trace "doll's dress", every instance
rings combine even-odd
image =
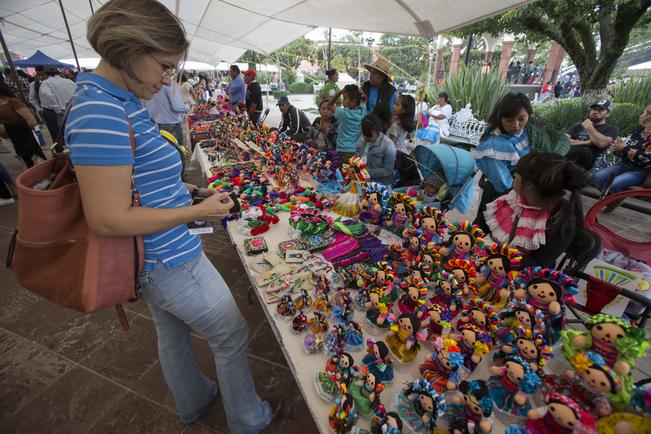
[[[373,374],[380,381],[384,384],[389,384],[393,380],[394,376],[393,369],[391,365],[386,363],[380,359],[376,359],[373,354],[368,354],[362,359],[362,363],[368,367],[369,372]]]
[[[543,392],[547,393],[554,391],[570,397],[585,410],[597,416],[601,413],[612,411],[612,407],[607,395],[593,391],[587,387],[584,381],[578,377],[573,378],[552,374],[544,376],[543,383]]]
[[[518,386],[508,378],[506,370],[503,370],[502,374],[490,376],[487,384],[492,398],[496,406],[502,411],[516,415],[526,417],[528,412],[532,408],[528,398],[524,405],[517,404],[514,399],[515,394],[518,392]]]
[[[440,293],[430,298],[430,304],[438,304],[446,307],[453,319],[460,313],[461,309],[461,302],[456,300],[455,301],[457,309],[453,311],[449,309],[452,301],[452,296],[448,297],[442,293]]]
[[[633,432],[636,434],[651,434],[651,416],[647,415],[644,416],[631,413],[615,413],[609,416],[601,418],[597,421],[597,432],[600,434],[615,434],[615,425],[622,421],[627,421],[631,423],[633,427]]]
[[[373,207],[369,210],[365,211],[361,211],[359,215],[359,220],[366,223],[378,226],[382,223],[383,212],[375,210]]]
[[[422,419],[422,413],[417,410],[415,402],[409,399],[406,393],[406,389],[402,389],[396,396],[395,401],[395,405],[397,412],[405,425],[410,429],[412,433],[427,433],[431,432],[430,424],[435,423],[435,421],[426,424]]]
[[[563,307],[561,307],[561,311],[557,315],[553,315],[548,312],[548,306],[540,303],[533,297],[528,297],[527,303],[537,309],[541,310],[545,317],[545,322],[546,330],[550,330],[551,338],[549,344],[552,345],[557,342],[560,337],[560,333],[563,329],[565,324],[565,319],[563,316]]]
[[[360,211],[359,198],[358,191],[360,191],[360,187],[358,182],[352,182],[350,185],[349,191],[338,196],[332,209],[332,211],[345,217],[354,217],[359,215]]]
[[[465,403],[458,404],[451,402],[447,405],[446,416],[451,433],[453,429],[457,429],[462,432],[467,432],[468,428],[468,422],[471,421],[474,423],[474,434],[488,434],[481,429],[480,425],[481,419],[474,416],[468,409]]]
[[[369,397],[372,392],[367,390],[365,383],[359,386],[356,382],[350,385],[349,391],[355,402],[356,407],[359,413],[362,417],[367,418],[371,416],[374,412],[374,408],[371,407],[373,403]]]
[[[340,384],[343,383],[348,384],[352,375],[350,372],[346,373],[337,368],[333,371],[330,371],[331,366],[326,366],[326,371],[320,371],[316,373],[314,379],[317,395],[326,401],[332,402],[340,392]],[[336,381],[335,376],[338,372],[340,374],[340,378]],[[328,365],[331,365],[330,361]]]
[[[330,169],[325,169],[321,169],[320,175],[322,180],[316,188],[316,193],[337,194],[341,191],[341,182],[343,179],[339,171],[340,170],[334,171]]]
[[[500,290],[506,287],[508,283],[506,276],[496,275],[489,273],[486,282],[476,289],[479,294],[479,296],[492,305],[494,309],[501,310],[506,304],[507,300],[503,300],[500,296]]]
[[[628,363],[632,368],[636,366],[636,358],[627,358],[621,357],[619,352],[615,344],[610,344],[595,338],[589,332],[567,329],[561,331],[560,334],[563,344],[563,351],[567,359],[570,360],[580,352],[587,351],[592,351],[597,353],[602,356],[607,365],[612,368],[619,359]],[[578,349],[573,347],[573,340],[578,336],[584,336],[586,340],[586,349]]]
[[[450,381],[458,385],[460,378],[460,374],[458,370],[454,372],[448,370],[440,364],[438,358],[434,358],[430,361],[424,361],[424,363],[420,365],[419,369],[423,378],[428,381],[437,392],[442,393],[447,391],[447,382]]]
[[[366,310],[366,317],[370,323],[371,323],[376,327],[384,329],[388,328],[390,325],[389,319],[385,318],[385,320],[382,324],[378,324],[377,321],[380,316],[380,311],[377,309],[372,308]]]
[[[398,304],[398,309],[401,314],[407,313],[408,314],[416,313],[419,308],[420,307],[418,303],[414,301],[409,297],[405,293],[404,296],[400,297]]]
[[[346,349],[349,351],[356,351],[361,349],[365,343],[363,333],[359,331],[352,327],[348,327],[346,330]]]
[[[526,427],[531,433],[540,434],[572,434],[574,430],[566,428],[562,426],[556,422],[548,411],[542,418],[536,419],[531,419],[527,420]]]
[[[414,342],[411,348],[407,349],[406,344],[411,337],[409,334],[400,328],[399,328],[396,334],[388,334],[385,341],[391,351],[398,359],[404,363],[410,363],[416,356],[420,348],[419,342]]]

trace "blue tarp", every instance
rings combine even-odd
[[[74,68],[74,65],[63,63],[46,55],[39,50],[37,50],[32,56],[26,59],[13,62],[16,67],[27,67],[46,66],[50,66],[60,68]]]

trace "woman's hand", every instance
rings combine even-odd
[[[230,210],[234,204],[228,193],[214,193],[201,202],[198,206],[202,207],[202,215],[209,219],[220,219],[230,215]]]
[[[200,197],[205,198],[209,197],[213,195],[218,192],[214,189],[208,188],[198,188],[197,196]]]

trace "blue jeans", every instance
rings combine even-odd
[[[622,161],[604,169],[599,170],[592,175],[592,184],[602,192],[606,186],[605,184],[611,175],[614,177],[610,187],[610,193],[616,193],[622,191],[628,187],[642,185],[648,175],[648,171],[630,164]]]
[[[268,425],[272,418],[272,407],[257,395],[253,377],[249,367],[246,353],[249,337],[249,329],[228,287],[221,276],[203,252],[199,256],[171,269],[166,269],[159,263],[156,270],[139,274],[139,292],[147,302],[156,325],[160,361],[165,379],[172,392],[182,423],[190,423],[197,419],[216,397],[218,386],[201,372],[194,356],[190,335],[192,330],[207,340],[213,352],[219,385],[231,433],[258,433]]]

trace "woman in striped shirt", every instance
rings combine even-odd
[[[266,427],[272,419],[272,406],[257,395],[253,378],[247,363],[248,327],[226,283],[204,254],[199,236],[190,234],[186,223],[201,218],[218,219],[227,215],[233,203],[227,195],[183,183],[181,179],[182,164],[178,152],[163,138],[139,99],[151,99],[163,86],[170,84],[189,47],[182,24],[167,8],[153,0],[110,0],[88,20],[88,41],[102,59],[93,73],[78,74],[78,85],[65,126],[65,136],[75,168],[86,218],[91,228],[101,236],[144,236],[145,254],[144,270],[139,277],[139,292],[148,304],[157,328],[160,362],[167,383],[173,393],[182,423],[192,423],[208,408],[220,390],[231,433],[257,433]],[[219,385],[202,373],[193,354],[190,335],[192,330],[207,340],[214,353]],[[139,193],[141,206],[131,206],[131,182]],[[201,203],[192,206],[192,196],[205,197]]]

